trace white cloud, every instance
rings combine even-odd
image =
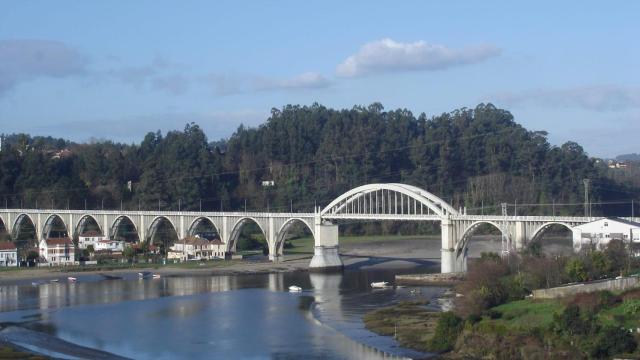
[[[22,39],[15,39],[11,40],[0,40],[0,95],[9,91],[20,83],[42,77],[63,78],[82,74],[86,72],[87,60],[85,56],[61,42],[46,40]]]
[[[241,76],[214,74],[207,75],[201,78],[202,82],[213,90],[214,94],[221,96],[259,91],[276,90],[315,89],[328,87],[332,82],[320,74],[313,72],[307,72],[290,78],[274,78],[259,76]]]
[[[501,50],[492,45],[481,45],[471,46],[460,49],[453,49],[442,45],[425,43],[425,41],[418,41],[410,43],[397,42],[391,39],[387,38],[368,43],[362,46],[357,53],[349,57],[336,67],[336,74],[341,77],[354,77],[377,73],[409,71],[427,71],[440,70],[456,66],[477,63],[499,55]]]
[[[330,85],[330,81],[320,74],[313,72],[307,72],[291,78],[285,79],[255,78],[254,88],[258,90],[285,89],[301,89],[306,88],[310,89],[327,87]]]
[[[559,108],[580,108],[588,110],[603,111],[620,111],[635,108],[640,108],[640,87],[636,87],[615,85],[594,85],[560,89],[537,89],[518,92],[504,93],[495,95],[491,99],[509,106],[533,104],[541,106]]]

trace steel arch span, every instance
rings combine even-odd
[[[441,198],[423,189],[410,185],[394,183],[379,183],[360,186],[346,192],[334,200],[319,213],[323,219],[365,219],[398,220],[438,220],[443,217],[459,214],[456,210]]]

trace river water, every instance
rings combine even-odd
[[[391,337],[378,336],[364,329],[362,317],[367,311],[405,299],[415,298],[408,288],[374,290],[368,285],[373,281],[392,281],[397,272],[429,271],[420,268],[399,270],[356,270],[335,274],[319,274],[303,272],[245,275],[166,277],[159,279],[139,279],[133,273],[120,280],[105,280],[96,275],[81,276],[75,284],[62,280],[58,283],[0,285],[0,321],[43,331],[72,343],[135,359],[173,359],[180,358],[203,359],[343,359],[411,357],[423,357],[427,355],[401,348]],[[419,297],[430,299],[440,296],[445,288],[424,286]],[[294,283],[305,290],[300,293],[291,293],[286,290]]]

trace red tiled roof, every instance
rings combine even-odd
[[[15,250],[17,249],[15,245],[12,243],[8,241],[0,241],[0,250]]]
[[[46,238],[46,243],[48,246],[65,245],[73,246],[73,243],[71,239],[69,238],[48,238],[47,240]]]
[[[216,239],[210,241],[209,243],[212,245],[224,245],[224,244],[221,240],[216,238]]]

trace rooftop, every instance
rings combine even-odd
[[[15,245],[12,243],[8,241],[0,241],[0,250],[15,250],[17,249]]]

